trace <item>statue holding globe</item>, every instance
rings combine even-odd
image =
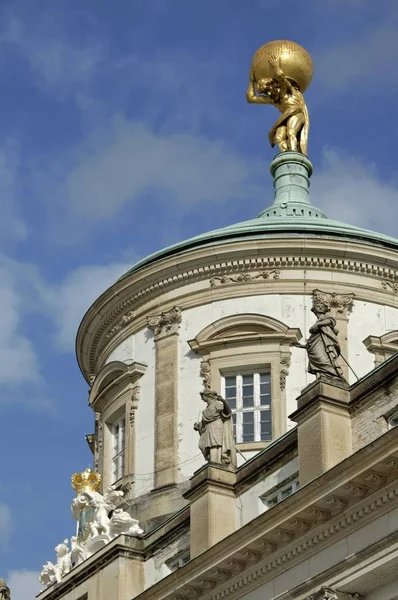
[[[313,71],[311,57],[299,44],[285,40],[268,42],[256,51],[252,60],[246,98],[249,103],[264,104],[272,104],[280,111],[281,115],[269,132],[269,140],[272,147],[278,145],[280,151],[299,151],[307,156],[309,123],[309,116],[303,93],[310,83]]]

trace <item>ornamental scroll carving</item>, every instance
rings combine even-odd
[[[385,281],[381,281],[381,285],[383,289],[387,291],[391,291],[394,293],[398,293],[398,284],[397,282],[393,282],[388,280],[383,280]]]
[[[118,323],[113,326],[105,336],[106,339],[109,339],[131,322],[135,316],[137,311],[131,310],[125,315],[124,315]]]
[[[280,270],[272,269],[274,270],[262,270],[258,272],[244,272],[234,275],[229,275],[215,276],[210,279],[210,287],[216,287],[220,285],[235,283],[244,283],[253,282],[261,280],[274,279],[280,279]]]
[[[205,360],[201,362],[200,369],[200,375],[202,379],[203,384],[203,388],[206,390],[210,390],[211,388],[211,369],[209,360]]]
[[[281,354],[280,361],[280,388],[282,391],[285,390],[286,386],[286,378],[289,373],[289,369],[291,362],[290,352],[289,354]]]
[[[182,319],[182,315],[181,310],[178,306],[173,307],[173,308],[158,315],[148,316],[147,321],[148,327],[154,331],[156,338],[162,337],[170,334],[177,333]]]
[[[357,593],[346,593],[338,591],[328,587],[322,587],[316,594],[308,596],[305,600],[361,600],[362,596]]]
[[[337,316],[343,317],[347,317],[351,313],[353,308],[353,304],[354,294],[348,294],[340,295],[334,292],[330,293],[324,292],[316,288],[313,292],[313,301],[317,300],[327,305],[334,311]]]

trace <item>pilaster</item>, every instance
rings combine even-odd
[[[352,452],[351,418],[349,412],[348,406],[350,398],[350,392],[347,386],[334,384],[329,381],[317,380],[305,389],[297,399],[298,409],[289,418],[297,423],[298,435],[299,479],[301,487],[306,484],[349,456]]]
[[[148,326],[155,334],[156,361],[155,380],[155,488],[176,484],[178,480],[178,353],[178,334],[181,321],[181,311],[179,307],[174,307],[166,312],[148,317],[147,322]]]
[[[232,533],[237,529],[237,517],[236,498],[234,488],[236,481],[235,472],[221,465],[207,464],[197,471],[191,479],[191,488],[183,495],[190,503],[190,532],[191,560]]]

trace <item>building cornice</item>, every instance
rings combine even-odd
[[[155,597],[159,600],[187,600],[191,598],[207,600],[236,599],[304,560],[386,512],[398,506],[398,484],[396,476],[398,467],[398,430],[392,430],[386,434],[319,477],[280,504],[253,520],[234,534],[223,540],[179,570],[177,579],[173,577],[164,579],[141,594],[138,598],[144,600]]]
[[[306,485],[281,503],[264,513],[178,570],[178,578],[173,575],[162,580],[149,588],[137,597],[141,600],[148,600],[154,597],[160,600],[220,600],[227,597],[231,600],[235,600],[303,561],[398,506],[398,429],[393,429]],[[73,585],[75,576],[81,578],[86,564],[89,570],[94,567],[87,561],[66,577],[64,582],[42,594],[40,598],[55,600],[61,595],[58,591],[65,585]],[[145,557],[145,542],[141,539],[140,557]],[[105,555],[99,552],[96,559],[106,560]]]
[[[259,294],[276,293],[302,294],[320,287],[325,293],[355,294],[355,299],[377,302],[392,306],[396,305],[395,281],[398,273],[398,257],[396,252],[363,243],[339,242],[330,240],[306,239],[304,244],[298,239],[263,240],[229,243],[213,248],[205,248],[187,251],[176,257],[165,258],[154,264],[149,265],[117,282],[96,301],[86,314],[79,329],[76,348],[79,364],[86,379],[100,366],[103,356],[108,354],[128,335],[146,326],[148,316],[170,310],[177,305],[183,310],[213,301]],[[347,278],[334,279],[330,284],[324,280],[324,276],[317,277],[317,271],[336,271],[358,275],[351,283]],[[307,277],[305,281],[300,272],[307,269]]]

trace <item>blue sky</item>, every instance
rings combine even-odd
[[[93,430],[93,416],[87,405],[88,388],[79,372],[74,355],[74,337],[84,312],[96,297],[139,258],[170,244],[208,230],[251,218],[272,202],[272,187],[268,169],[273,154],[266,135],[276,116],[275,108],[246,105],[247,76],[252,53],[270,39],[289,38],[303,44],[314,58],[315,76],[306,96],[311,118],[309,155],[315,167],[311,199],[334,218],[397,236],[398,202],[396,100],[398,90],[397,45],[398,6],[395,0],[284,0],[84,0],[3,1],[0,6],[0,274],[0,416],[1,420],[0,539],[0,576],[8,577],[15,600],[29,600],[39,588],[36,578],[43,562],[54,559],[53,546],[73,534],[74,524],[70,515],[70,475],[90,465],[91,457],[84,436]]]

